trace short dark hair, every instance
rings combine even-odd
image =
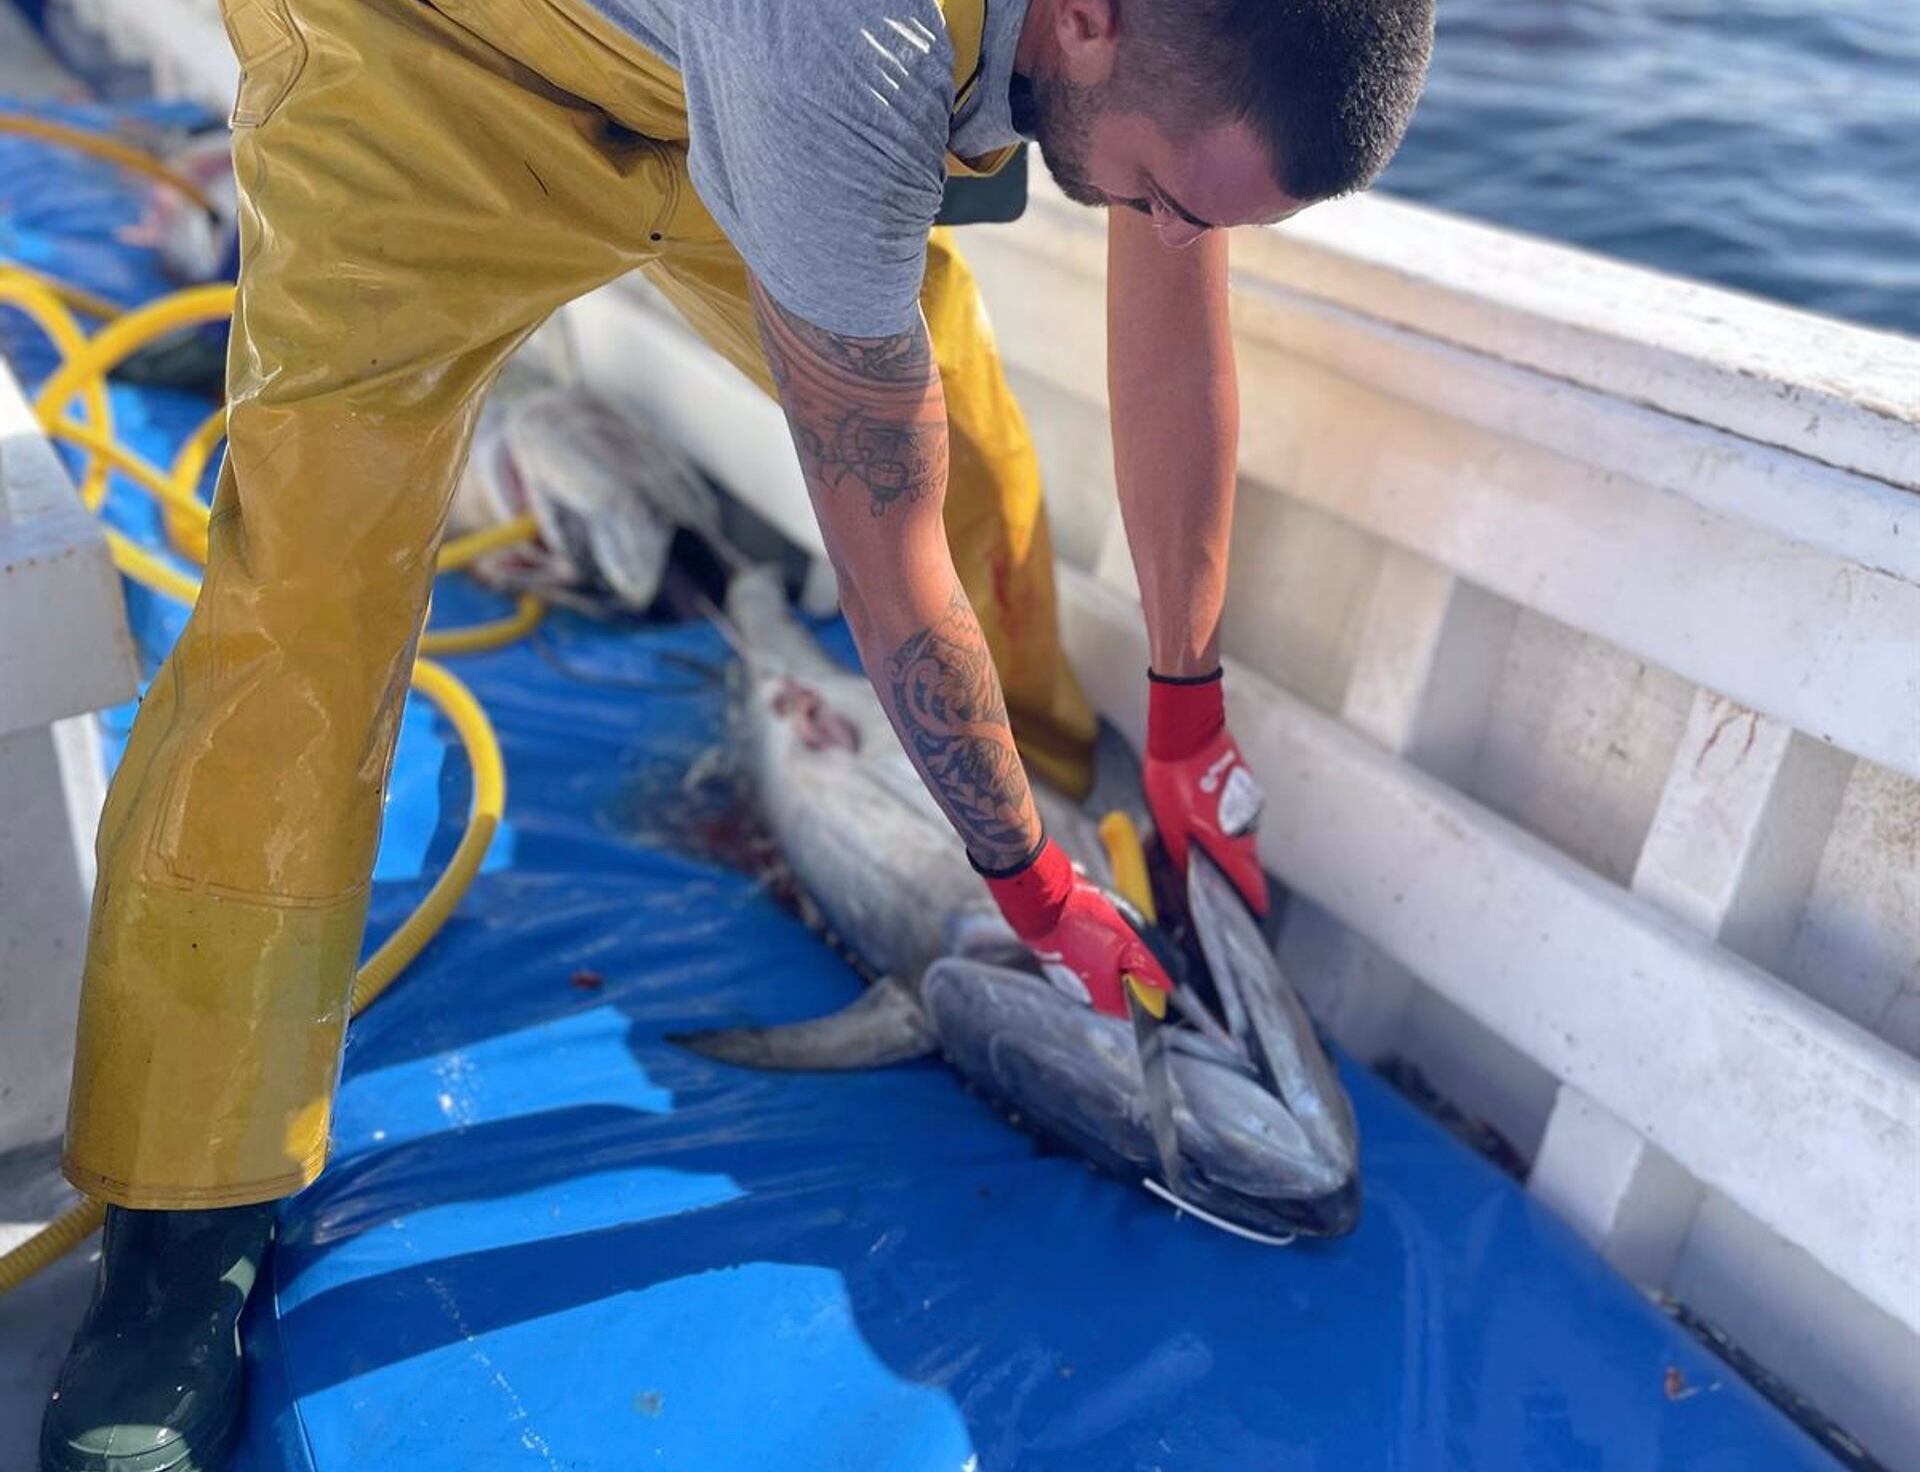
[[[1164,115],[1172,107],[1175,126],[1197,127],[1242,118],[1266,141],[1276,182],[1296,199],[1315,202],[1360,190],[1383,170],[1405,134],[1424,82],[1433,36],[1433,0],[1119,0],[1123,38],[1117,78],[1139,111]]]

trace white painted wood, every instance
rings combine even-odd
[[[1769,970],[1776,970],[1811,883],[1853,759],[1709,691],[1697,691],[1633,877],[1632,890],[1686,924]],[[1530,1183],[1621,1269],[1647,1287],[1666,1287],[1703,1194],[1669,1157],[1575,1087],[1563,1085]]]
[[[1466,786],[1474,773],[1493,695],[1503,676],[1517,609],[1414,553],[1389,546],[1377,560],[1339,708],[1340,716],[1393,754],[1457,786]],[[1297,893],[1290,897],[1279,940],[1281,957],[1317,1015],[1349,1051],[1372,1062],[1394,1055],[1416,1062],[1429,1081],[1457,1106],[1500,1132],[1524,1158],[1532,1158],[1556,1088],[1550,1075],[1479,1022],[1421,985],[1413,971],[1309,898]],[[1272,660],[1256,666],[1272,674]]]
[[[1434,668],[1459,582],[1450,571],[1426,559],[1396,548],[1383,559],[1368,608],[1362,642],[1341,708],[1344,718],[1390,751],[1405,752],[1420,718],[1423,699],[1432,689]]]
[[[1253,482],[1318,506],[1448,567],[1489,590],[1902,772],[1920,770],[1920,498],[1871,471],[1885,456],[1843,466],[1743,435],[1690,414],[1702,404],[1623,396],[1485,350],[1480,336],[1439,339],[1367,311],[1365,301],[1307,299],[1280,267],[1290,262],[1283,232],[1248,235],[1234,274],[1243,397],[1243,472]],[[1043,197],[1019,232],[997,232],[971,249],[976,271],[994,299],[1005,349],[1027,370],[1098,401],[1105,391],[1098,356],[1083,351],[1101,314],[1099,231],[1070,208]],[[1829,352],[1893,397],[1920,358],[1916,345],[1839,324],[1818,323],[1807,361]],[[1723,295],[1716,308],[1743,321],[1758,339],[1806,326],[1801,315]],[[1752,400],[1745,359],[1703,366],[1742,405]],[[1773,404],[1798,402],[1803,380],[1789,375],[1761,384]],[[1559,274],[1572,321],[1589,309],[1578,281]],[[1899,431],[1912,439],[1919,398]],[[1626,268],[1590,262],[1607,279]]]
[[[1284,881],[1375,942],[1467,1012],[1670,1154],[1687,1170],[1812,1255],[1909,1328],[1920,1328],[1911,1288],[1920,1266],[1920,1189],[1871,1192],[1868,1181],[1920,1181],[1920,1065],[1381,749],[1353,730],[1237,668],[1227,684],[1236,735],[1270,791],[1272,820],[1262,827],[1262,857]],[[1145,718],[1137,674],[1144,642],[1137,610],[1087,577],[1065,574],[1062,612],[1069,647],[1095,701],[1138,740]]]
[[[1698,690],[1655,817],[1631,884],[1635,891],[1764,969],[1779,972],[1826,845],[1855,759],[1714,693]]]
[[[1420,556],[1391,547],[1378,563],[1339,713],[1387,750],[1459,786],[1470,776],[1515,611]],[[1350,1052],[1375,1061],[1404,1048],[1408,1009],[1419,985],[1413,973],[1305,898],[1292,899],[1280,935],[1280,954],[1318,1016]],[[1486,1039],[1467,1038],[1461,1047],[1428,1049],[1421,1062],[1432,1073],[1502,1078],[1513,1072],[1485,1068]],[[1525,1078],[1482,1102],[1484,1115],[1509,1124],[1529,1112],[1506,1096],[1529,1093]]]
[[[1517,615],[1505,666],[1490,704],[1472,778],[1464,787],[1471,796],[1617,883],[1628,882],[1659,802],[1663,781],[1684,728],[1693,687],[1666,670],[1530,610]]]
[[[1120,530],[1108,414],[1105,403],[1070,392],[1014,364],[1007,365],[1007,379],[1022,409],[1040,466],[1056,556],[1078,567],[1094,567],[1109,534]]]
[[[15,382],[0,366],[0,552],[0,734],[31,728],[132,697],[137,669],[125,622],[118,580],[98,526],[85,511],[50,446],[41,437]]]
[[[1920,490],[1920,444],[1911,433],[1920,414],[1920,343],[1891,333],[1873,331],[1374,195],[1311,211],[1284,229],[1254,234],[1243,257],[1247,269],[1316,302],[1356,310],[1386,322],[1682,419],[1719,426],[1752,440],[1905,487]]]
[[[1254,281],[1235,302],[1242,344],[1296,354],[1327,370],[1480,430],[1511,437],[1752,525],[1768,528],[1791,541],[1912,579],[1920,574],[1920,556],[1911,539],[1920,508],[1905,488],[1741,437],[1716,424],[1680,417],[1341,309],[1296,299],[1266,281]],[[1775,389],[1784,399],[1791,386],[1780,384]]]
[[[1289,895],[1276,950],[1286,974],[1299,989],[1312,1014],[1351,1055],[1373,1065],[1404,1051],[1408,1010],[1419,984],[1414,973],[1377,948],[1333,915],[1303,896]]]
[[[1701,1198],[1700,1186],[1664,1152],[1582,1091],[1562,1085],[1529,1178],[1530,1188],[1589,1239],[1615,1267],[1635,1282],[1648,1287],[1664,1287],[1670,1279]]]
[[[1424,984],[1412,996],[1404,1022],[1401,1052],[1418,1067],[1440,1096],[1474,1122],[1491,1127],[1514,1152],[1523,1167],[1531,1164],[1540,1147],[1560,1085],[1551,1072],[1445,993]]]
[[[1920,1001],[1920,781],[1859,761],[1847,781],[1819,867],[1780,967],[1781,973],[1837,1011],[1891,1039],[1911,1053],[1920,1053],[1920,1031],[1914,1027],[1916,1001]]]
[[[1452,785],[1465,787],[1474,771],[1493,692],[1501,675],[1517,609],[1417,554],[1394,547],[1383,560],[1368,612],[1366,628],[1341,709],[1342,717],[1384,746]]]
[[[92,843],[104,790],[97,729],[83,712],[133,696],[138,672],[125,620],[120,584],[98,526],[85,511],[50,446],[40,437],[18,387],[0,364],[0,799],[6,814],[0,825],[0,1154],[57,1136],[64,1119],[87,911],[93,884]]]
[[[1324,510],[1262,492],[1238,497],[1222,628],[1222,649],[1320,710],[1340,711],[1361,646],[1372,594],[1388,547]]]
[[[1910,774],[1920,774],[1920,584],[1871,569],[1525,443],[1398,403],[1295,362],[1270,365],[1307,422],[1366,424],[1364,436],[1296,435],[1270,429],[1264,449],[1278,484],[1387,540],[1420,552],[1490,591],[1855,752]]]
[[[44,726],[0,735],[0,794],[4,794],[6,821],[0,825],[0,1154],[58,1136],[64,1125],[92,876],[92,842],[102,790],[97,734],[88,718],[83,723],[93,737],[91,754]]]
[[[1902,455],[1920,408],[1920,348],[1913,340],[1838,323],[1374,196],[1316,208],[1282,228],[1235,232],[1235,322],[1240,348],[1278,350],[1452,418],[1522,438],[1844,557],[1920,578],[1920,511]],[[1094,399],[1105,393],[1099,355],[1083,353],[1085,323],[1097,320],[1104,247],[1098,218],[1063,201],[1043,181],[1020,229],[969,239],[969,255],[996,304],[1017,299],[1022,310],[1003,315],[1009,356]],[[1638,345],[1588,321],[1594,312],[1662,299],[1676,287],[1689,305],[1665,325],[1655,322],[1648,370],[1629,372]],[[1819,442],[1825,413],[1853,414],[1847,383],[1856,381],[1875,406],[1865,418],[1890,455],[1834,459]],[[1634,390],[1688,355],[1690,341],[1699,347],[1679,376],[1697,381],[1700,393],[1663,399]],[[1710,410],[1718,398],[1731,399],[1766,432],[1751,437]],[[1417,235],[1414,256],[1382,269],[1383,242]],[[1421,304],[1420,289],[1444,298],[1450,277],[1476,278],[1464,298]],[[1415,279],[1431,268],[1439,279],[1424,288],[1382,285],[1377,269]],[[1243,385],[1258,388],[1256,427],[1283,400],[1243,373]],[[1473,251],[1497,251],[1509,269],[1482,279]],[[1790,423],[1808,429],[1804,440],[1771,433]],[[1691,325],[1697,314],[1721,325],[1701,335]],[[1328,423],[1286,412],[1279,423]],[[1742,343],[1762,345],[1751,361],[1739,351]],[[1242,458],[1257,475],[1262,456]]]
[[[1504,682],[1519,610],[1417,554],[1390,545],[1382,558],[1339,714],[1394,754],[1457,788],[1471,788],[1497,695]],[[1413,971],[1303,896],[1292,897],[1280,944],[1294,975],[1341,1042],[1368,1059],[1392,1054],[1416,1063],[1429,1082],[1457,1107],[1498,1132],[1526,1160],[1533,1159],[1557,1088],[1551,1074],[1467,1013],[1420,983]]]

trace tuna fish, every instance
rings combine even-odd
[[[762,1069],[818,1070],[874,1067],[940,1051],[968,1082],[1028,1127],[1118,1175],[1165,1188],[1148,1125],[1132,1028],[1065,996],[1039,975],[1003,922],[903,750],[867,680],[832,661],[792,616],[776,580],[752,571],[733,579],[726,609],[743,654],[744,678],[733,738],[760,811],[802,890],[873,981],[857,1001],[833,1016],[782,1026],[687,1034],[678,1041],[710,1058]],[[1358,1215],[1357,1135],[1348,1099],[1262,933],[1221,873],[1201,856],[1190,867],[1187,902],[1222,1021],[1193,988],[1181,988],[1185,1024],[1171,1034],[1173,1102],[1182,1166],[1180,1205],[1253,1234],[1341,1236]],[[1047,829],[1094,878],[1107,878],[1093,819],[1057,793],[1035,791]]]

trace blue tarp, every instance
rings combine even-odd
[[[1729,1370],[1635,1293],[1525,1193],[1363,1070],[1344,1065],[1364,1136],[1365,1219],[1346,1242],[1268,1250],[1217,1233],[1019,1134],[932,1062],[855,1075],[773,1076],[736,1071],[680,1052],[663,1035],[738,1017],[797,1018],[841,1005],[858,987],[848,968],[747,878],[701,855],[727,819],[687,798],[681,774],[720,735],[722,693],[695,665],[724,663],[726,647],[708,626],[614,629],[560,615],[535,642],[455,662],[497,722],[509,772],[509,821],[492,860],[450,927],[350,1033],[330,1170],[282,1211],[283,1239],[250,1313],[251,1411],[243,1464],[254,1472],[436,1472],[440,1469],[993,1469],[1538,1469],[1542,1472],[1831,1468],[1830,1460]],[[443,722],[422,708],[404,725],[369,944],[408,912],[457,839],[468,794],[467,767]],[[128,435],[161,460],[206,406],[126,392]],[[451,582],[437,596],[436,619],[462,623],[500,609],[476,590]],[[178,615],[141,596],[133,604],[141,642],[157,657]]]

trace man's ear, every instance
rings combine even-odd
[[[1111,76],[1116,58],[1121,22],[1119,0],[1055,0],[1053,20],[1054,36],[1060,59],[1061,73],[1065,80],[1077,86],[1103,85]]]

